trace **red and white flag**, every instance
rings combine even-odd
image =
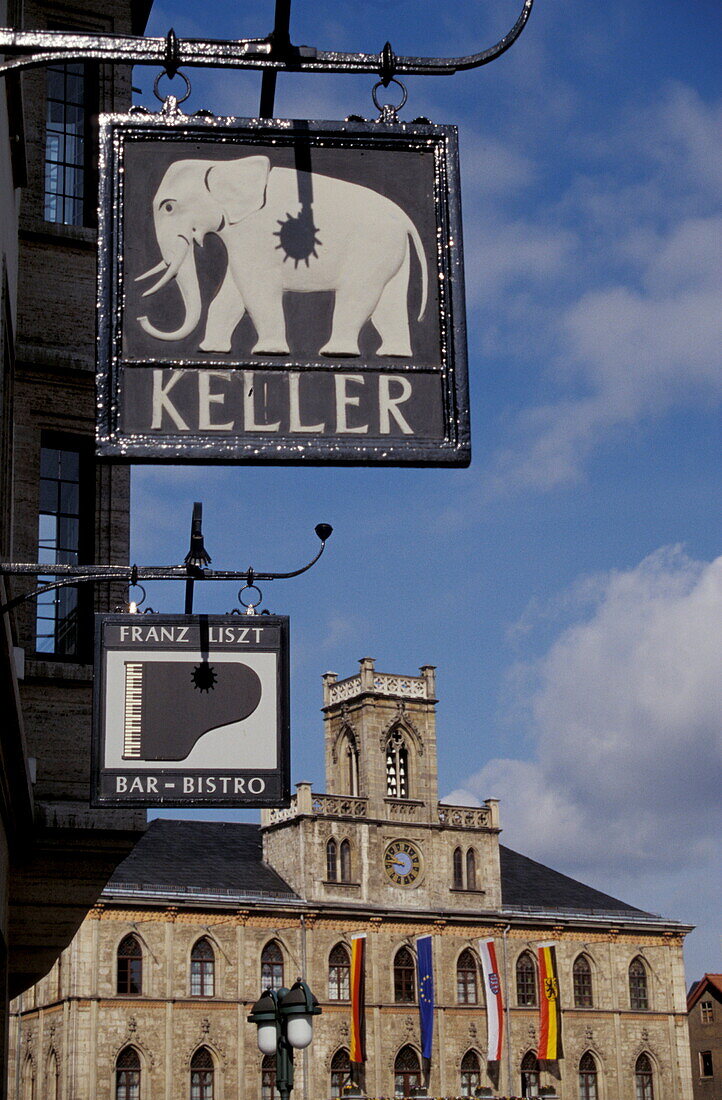
[[[500,1061],[502,1052],[503,1040],[503,998],[496,955],[494,938],[489,940],[479,940],[479,948],[484,980],[487,1017],[487,1042],[488,1050],[487,1057],[488,1061]]]

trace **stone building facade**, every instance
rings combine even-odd
[[[687,1000],[694,1100],[722,1100],[722,974],[707,973],[690,987]]]
[[[13,1006],[14,1077],[19,1098],[85,1100],[274,1100],[273,1066],[260,1055],[248,1013],[263,988],[305,977],[322,1004],[311,1047],[297,1061],[295,1094],[309,1100],[338,1095],[347,1079],[350,1023],[348,969],[350,937],[361,932],[367,936],[365,1094],[374,1098],[426,1089],[432,1097],[470,1095],[485,1087],[493,1094],[554,1095],[570,1100],[692,1100],[682,947],[688,928],[634,908],[499,845],[499,808],[493,799],[476,809],[439,804],[436,773],[435,676],[431,666],[408,678],[379,673],[368,658],[351,678],[323,677],[327,794],[301,782],[289,810],[263,811],[262,825],[157,819],[118,871],[52,972]],[[533,951],[538,942],[557,943],[565,1057],[556,1062],[537,1064],[539,987]],[[494,936],[507,1004],[505,1049],[500,1063],[487,1064],[486,1021],[477,942]],[[429,1068],[421,1064],[414,950],[417,935],[432,934],[436,1006],[433,1054]]]

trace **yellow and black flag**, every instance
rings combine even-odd
[[[555,946],[551,944],[542,944],[537,947],[540,983],[540,1037],[537,1055],[538,1060],[556,1060],[563,1057],[562,1038],[562,1026],[556,953]]]

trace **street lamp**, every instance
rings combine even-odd
[[[257,1039],[259,1048],[264,1055],[276,1055],[276,1086],[282,1100],[288,1100],[293,1086],[293,1049],[306,1049],[312,1039],[312,1017],[322,1012],[316,998],[306,983],[298,978],[290,990],[284,987],[278,990],[267,989],[254,1005],[247,1019],[258,1027]]]

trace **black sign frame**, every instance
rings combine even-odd
[[[452,466],[467,466],[470,461],[469,408],[457,132],[454,126],[417,123],[337,122],[188,117],[178,111],[159,115],[104,115],[100,121],[100,184],[98,288],[98,349],[96,454],[134,462]],[[390,358],[383,364],[364,353],[359,358],[313,355],[229,357],[218,353],[180,355],[166,344],[149,354],[140,337],[135,348],[124,325],[129,301],[140,292],[136,270],[126,272],[125,248],[135,223],[125,215],[129,188],[128,163],[144,142],[146,152],[185,148],[195,153],[227,150],[293,152],[297,170],[304,157],[344,156],[346,151],[366,155],[366,167],[382,154],[413,177],[412,162],[424,157],[425,189],[432,197],[424,216],[434,222],[416,262],[427,265],[433,354],[422,363],[415,351],[410,358]],[[233,401],[232,431],[217,430]],[[246,392],[261,403],[261,412],[247,411]],[[196,425],[181,403],[195,401]],[[156,428],[151,431],[151,407],[161,407]],[[280,429],[260,431],[257,422],[268,427],[277,415]],[[285,295],[285,301],[310,298],[308,294]],[[178,417],[166,413],[178,397]],[[316,421],[324,427],[320,434],[307,431]],[[308,411],[294,412],[305,399]],[[368,419],[366,434],[358,433]]]
[[[95,615],[95,646],[91,788],[91,806],[262,808],[290,805],[289,619],[281,615],[193,615],[112,613]],[[275,728],[268,735],[269,750],[275,757],[274,767],[181,766],[152,765],[153,755],[143,758],[139,732],[133,748],[124,741],[122,752],[132,754],[139,763],[107,765],[108,753],[118,752],[118,738],[133,737],[128,711],[129,677],[138,676],[137,667],[156,663],[156,673],[171,674],[171,684],[193,677],[195,710],[211,697],[220,661],[236,664],[236,675],[248,675],[248,666],[232,660],[234,655],[244,655],[261,667],[261,677],[251,670],[260,685],[259,701],[263,695],[263,655],[275,658],[264,663],[275,670],[274,693],[263,708],[273,716]],[[237,687],[233,685],[233,716],[196,735],[185,756],[171,759],[186,759],[205,732],[213,732],[236,721]],[[110,688],[109,654],[120,654],[113,663],[119,665],[123,654],[132,655],[132,661],[123,661],[123,687],[118,686],[118,670],[114,668],[115,684]],[[161,744],[168,745],[169,729],[162,714]],[[107,719],[111,710],[115,727],[109,741]],[[168,723],[172,722],[173,700],[167,700]],[[158,703],[150,696],[151,704],[155,703],[155,724],[158,729]],[[259,745],[259,733],[256,729],[254,747]],[[119,693],[125,693],[121,709]]]

